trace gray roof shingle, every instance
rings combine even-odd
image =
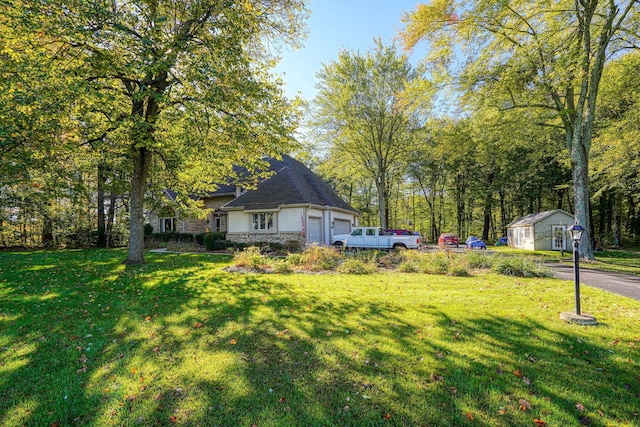
[[[333,188],[303,164],[289,156],[283,155],[281,160],[272,158],[267,160],[269,164],[269,171],[275,172],[275,174],[259,183],[256,189],[249,190],[224,206],[226,208],[242,208],[246,210],[273,209],[283,205],[310,204],[322,206],[329,206],[349,211],[358,212],[336,194]]]

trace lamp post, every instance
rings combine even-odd
[[[568,228],[573,241],[573,259],[574,277],[575,299],[575,313],[562,312],[560,316],[563,320],[573,323],[584,325],[593,325],[597,324],[595,317],[581,314],[580,299],[579,258],[579,243],[585,230],[586,229],[576,221],[574,224]]]
[[[579,243],[585,228],[576,222],[568,229],[570,231],[573,241],[573,257],[574,279],[575,297],[576,315],[581,316],[580,301],[580,294],[579,271]]]

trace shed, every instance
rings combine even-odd
[[[567,228],[575,222],[574,215],[559,209],[531,214],[520,218],[507,225],[507,230],[508,244],[510,247],[530,250],[568,250],[567,237]]]

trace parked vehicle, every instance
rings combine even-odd
[[[336,235],[332,237],[332,244],[347,249],[417,249],[420,245],[420,236],[412,235],[402,235],[385,233],[385,230],[379,227],[356,227],[350,234]]]
[[[448,233],[443,233],[439,236],[438,241],[438,245],[441,246],[453,246],[458,247],[459,245],[459,240],[457,235],[456,234]]]
[[[409,230],[403,229],[386,229],[383,231],[387,234],[395,235],[420,235],[418,234],[420,233]]]
[[[507,246],[508,244],[508,238],[506,237],[502,237],[498,239],[498,240],[495,244],[495,246]]]
[[[466,241],[465,244],[466,242],[467,249],[480,249],[485,250],[487,249],[486,245],[482,240],[475,236],[469,236]]]

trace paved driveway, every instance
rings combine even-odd
[[[635,299],[640,301],[640,276],[636,276],[618,273],[608,272],[590,269],[581,267],[579,273],[580,283],[586,285],[598,288],[613,293]],[[547,264],[554,272],[557,278],[574,281],[573,265],[557,264]]]

